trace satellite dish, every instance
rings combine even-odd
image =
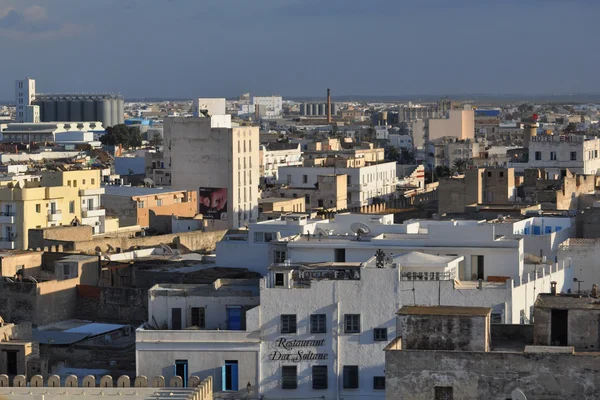
[[[528,196],[528,197],[525,198],[525,202],[528,204],[531,204],[532,202],[532,198]]]
[[[356,222],[356,223],[351,224],[350,228],[357,236],[357,240],[360,240],[361,235],[365,235],[370,234],[371,230],[369,226],[365,224],[360,222]]]
[[[520,197],[516,197],[516,202],[517,204],[521,204],[522,202],[522,198]]]
[[[315,232],[320,237],[326,237],[330,234],[327,231],[319,227],[318,227]]]
[[[497,221],[503,222],[504,220],[504,216],[502,214],[498,214],[497,219],[499,220]]]
[[[524,393],[520,390],[518,389],[516,389],[511,392],[511,396],[512,400],[527,400],[527,398]]]

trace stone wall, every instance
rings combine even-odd
[[[62,241],[70,241],[77,237],[77,240],[86,241],[92,240],[93,228],[90,226],[83,225],[79,226],[64,226],[35,229],[30,229],[28,233],[29,243],[29,248],[35,249],[38,248],[42,249],[45,246],[55,245]]]
[[[101,320],[126,323],[140,323],[146,320],[147,316],[147,301],[148,299],[147,290],[143,289],[114,287],[100,287],[84,285],[77,285],[77,317],[81,319],[92,320],[96,321]]]
[[[503,352],[472,352],[389,350],[386,353],[386,398],[393,399],[430,400],[435,398],[435,387],[452,387],[453,399],[473,399],[504,400],[511,397],[511,392],[515,389],[523,390],[528,400],[566,399],[600,399],[600,355],[596,353],[574,354]]]

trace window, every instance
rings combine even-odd
[[[542,158],[541,151],[536,151],[535,154],[535,160],[540,161]]]
[[[344,317],[344,329],[345,333],[360,333],[360,314],[345,314]]]
[[[311,333],[326,333],[326,315],[324,314],[311,314],[310,319],[310,327]]]
[[[556,159],[556,153],[555,151],[551,151],[550,154],[550,159],[551,161],[555,161]]]
[[[337,262],[345,262],[346,260],[346,253],[344,248],[340,249],[334,249],[334,261]]]
[[[306,184],[307,182],[307,175],[303,175],[302,178],[302,183]]]
[[[598,158],[598,150],[594,150],[594,158]]]
[[[373,389],[376,390],[385,390],[385,377],[383,376],[374,376],[373,379]]]
[[[36,213],[41,213],[41,204],[36,204],[35,207]]]
[[[487,176],[490,177],[492,176],[492,172],[490,171],[488,171]]]
[[[359,389],[359,375],[358,366],[343,366],[343,389]]]
[[[92,178],[91,180],[91,184],[94,185],[95,183],[95,179]]]
[[[144,201],[138,201],[137,204],[137,208],[144,208]]]
[[[499,172],[499,176],[500,178],[504,177],[504,172],[502,171]]]
[[[296,315],[294,314],[285,314],[281,315],[281,333],[296,333]]]
[[[85,185],[86,184],[86,180],[84,179],[82,179],[82,184]]]
[[[70,187],[71,186],[71,182],[69,179],[67,182],[67,186]]]
[[[205,328],[205,308],[203,307],[192,307],[191,310],[191,322],[192,326],[193,326],[203,329]]]
[[[297,389],[297,366],[282,366],[282,389]]]
[[[284,285],[284,274],[282,273],[275,273],[275,287],[283,287]]]
[[[163,205],[163,200],[161,199],[157,199],[157,206],[159,206],[159,207]]]
[[[69,213],[74,214],[75,212],[75,203],[74,201],[70,201],[69,204]]]
[[[572,161],[576,161],[577,159],[577,153],[575,152],[571,152],[570,155],[570,160]]]
[[[437,400],[453,400],[453,388],[451,387],[436,386],[435,389],[435,394],[434,399]]]
[[[272,232],[255,232],[254,237],[255,244],[256,243],[267,243],[272,241],[275,237],[274,233]]]
[[[492,312],[491,315],[491,320],[490,322],[494,324],[502,324],[502,317],[503,317],[502,313],[496,313]]]
[[[285,261],[286,257],[286,251],[280,250],[275,250],[274,253],[274,262],[277,263],[282,263]]]
[[[374,331],[374,341],[387,341],[387,328],[375,328]]]
[[[312,389],[323,390],[328,388],[327,370],[327,366],[312,366]]]
[[[73,187],[77,187],[77,180],[74,180],[73,183]]]

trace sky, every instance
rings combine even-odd
[[[321,96],[329,86],[334,95],[378,95],[382,96],[476,94],[555,94],[600,92],[600,0],[132,0],[0,0],[0,100],[13,100],[14,81],[29,76],[35,78],[38,92],[120,92],[127,98],[157,97],[166,98],[233,97],[246,92],[258,95]]]

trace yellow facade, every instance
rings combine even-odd
[[[104,190],[100,185],[100,170],[83,170],[81,171],[55,171],[41,173],[41,179],[22,182],[15,181],[13,185],[9,185],[0,188],[0,249],[28,249],[28,229],[65,225],[71,224],[77,216],[79,223],[96,225],[95,231],[99,230],[104,218],[104,210],[100,210],[100,196]],[[90,213],[95,213],[94,217],[90,217]]]

